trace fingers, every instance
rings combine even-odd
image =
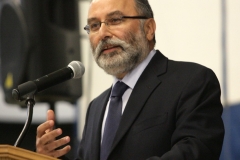
[[[65,145],[70,142],[70,137],[66,136],[67,137],[64,137],[55,141],[50,143],[46,145],[47,149],[45,149],[49,151],[47,152],[50,152],[64,145]]]
[[[65,145],[70,142],[70,137],[67,136],[57,140],[55,139],[62,134],[62,130],[60,128],[56,129],[54,129],[55,114],[54,113],[52,110],[48,110],[47,115],[47,121],[38,126],[37,130],[36,141],[36,149],[37,153],[39,153],[54,157],[59,157],[65,154],[70,151],[71,147],[68,145],[60,149],[58,148]]]
[[[52,120],[48,120],[50,121],[47,121],[38,126],[37,131],[37,138],[39,138],[43,136],[46,132],[47,130],[49,133],[50,129],[51,131],[54,126],[54,121]]]
[[[70,142],[70,137],[67,136],[57,140],[54,139],[62,134],[62,130],[60,129],[55,129],[45,134],[39,138],[37,138],[36,145],[36,149],[37,153],[39,153],[47,155],[54,157],[58,157],[63,155],[70,151],[71,147],[68,145],[61,149],[56,149],[58,148],[64,145],[65,145]]]
[[[60,128],[58,129],[52,130],[52,131],[45,134],[41,137],[41,140],[40,138],[38,142],[39,144],[40,145],[44,145],[51,142],[55,141],[56,137],[60,136],[62,134],[62,130]]]
[[[68,145],[63,148],[58,150],[55,150],[49,153],[48,155],[52,157],[56,157],[54,158],[60,157],[64,155],[70,151],[71,149],[72,148]]]
[[[59,157],[66,154],[66,153],[70,151],[71,147],[68,145],[63,148],[59,149],[57,149],[57,148],[62,146],[70,142],[70,139],[67,135],[66,137],[59,139],[50,143],[48,143],[45,145],[41,145],[38,147],[37,145],[37,152],[43,154],[53,157]]]

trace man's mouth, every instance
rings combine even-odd
[[[102,53],[106,54],[115,50],[119,48],[121,48],[121,47],[117,45],[116,46],[110,45],[108,45],[104,47],[103,48],[101,51]]]

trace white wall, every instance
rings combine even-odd
[[[238,0],[228,0],[227,3],[227,54],[227,59],[228,85],[228,99],[230,104],[239,103],[240,101],[240,50],[240,17],[240,1]]]

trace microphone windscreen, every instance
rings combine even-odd
[[[79,61],[73,61],[69,63],[68,68],[69,66],[72,70],[74,74],[73,77],[75,79],[81,78],[83,75],[85,71],[85,68],[83,64]]]

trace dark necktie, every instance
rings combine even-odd
[[[112,91],[107,118],[105,124],[105,126],[102,141],[101,149],[100,160],[106,160],[109,154],[112,144],[114,138],[120,122],[122,113],[122,96],[128,87],[125,83],[121,82],[118,81],[114,86]]]

